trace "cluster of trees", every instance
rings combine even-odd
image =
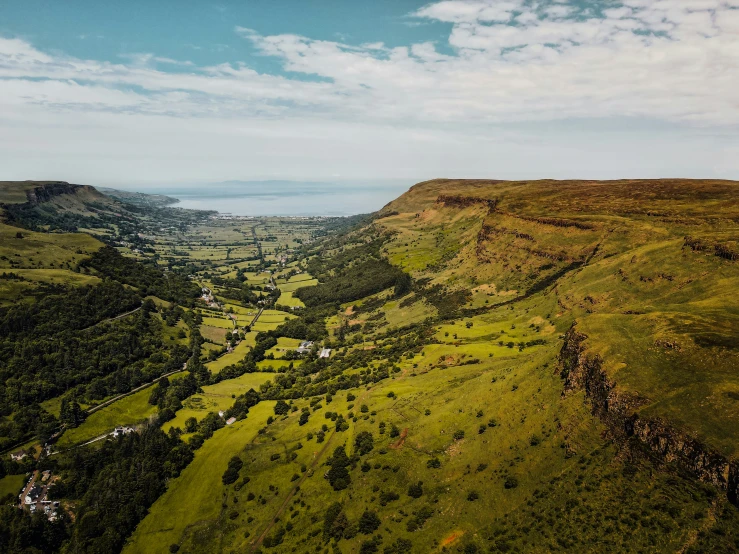
[[[140,298],[117,283],[107,281],[97,286],[66,290],[62,293],[47,296],[34,303],[23,303],[0,309],[0,417],[0,444],[11,444],[31,434],[38,434],[44,441],[59,423],[38,406],[39,402],[64,394],[71,400],[93,402],[111,395],[124,393],[165,373],[181,367],[189,355],[187,348],[180,346],[169,347],[162,342],[161,322],[150,316],[155,307],[151,302],[141,303]],[[140,310],[131,316],[105,324],[94,325],[122,310],[139,306]],[[81,415],[73,409],[64,411],[64,419],[73,425],[81,421]]]
[[[410,279],[403,271],[383,260],[368,259],[337,271],[329,281],[312,287],[304,287],[296,290],[295,295],[308,306],[314,306],[350,302],[369,296],[391,287],[395,287],[398,291],[404,293],[410,291]]]
[[[201,293],[200,288],[197,284],[184,277],[172,272],[164,272],[155,267],[149,266],[132,259],[124,257],[113,248],[107,246],[94,253],[91,257],[80,264],[82,268],[92,268],[107,277],[131,286],[137,287],[143,296],[152,295],[185,306],[192,306]]]

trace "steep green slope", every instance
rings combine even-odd
[[[330,335],[322,344],[333,348],[330,360],[290,369],[259,390],[261,399],[285,399],[290,406],[264,419],[260,438],[235,451],[241,461],[236,484],[220,484],[220,509],[205,517],[203,507],[151,548],[139,533],[129,551],[158,552],[169,541],[182,552],[543,552],[556,551],[731,552],[739,548],[739,516],[736,509],[736,369],[738,265],[734,260],[739,218],[739,184],[724,181],[512,182],[439,180],[420,184],[389,205],[367,227],[332,238],[309,250],[311,272],[322,282],[313,294],[300,293],[315,303],[290,328],[323,314]],[[372,289],[373,272],[361,269],[378,254],[414,278],[409,289],[388,281],[381,292]],[[164,502],[148,516],[141,528],[154,528]],[[225,455],[212,471],[225,472],[230,462]],[[188,485],[174,482],[172,494]]]

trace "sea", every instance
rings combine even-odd
[[[244,216],[346,216],[374,212],[406,191],[415,182],[403,181],[348,183],[285,181],[233,181],[195,185],[163,185],[140,187],[126,187],[124,189],[153,194],[163,194],[180,200],[173,207],[201,210],[214,210],[224,214]]]

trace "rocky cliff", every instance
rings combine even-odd
[[[82,192],[94,195],[101,195],[94,187],[87,185],[78,185],[60,181],[42,184],[26,191],[28,203],[34,206],[50,201],[56,197],[70,194],[75,195]]]
[[[645,448],[663,462],[676,464],[702,481],[712,484],[726,493],[730,502],[739,506],[739,460],[730,460],[704,444],[697,438],[661,419],[643,417],[637,412],[646,401],[635,395],[620,391],[603,370],[603,361],[600,356],[587,353],[585,344],[587,336],[578,332],[575,322],[566,334],[564,343],[559,355],[559,372],[565,383],[565,393],[574,390],[583,390],[589,400],[593,412],[607,425],[615,440],[628,447],[635,443]]]

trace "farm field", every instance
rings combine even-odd
[[[151,386],[117,401],[91,414],[79,427],[66,430],[58,442],[59,448],[65,448],[85,442],[107,432],[112,431],[115,427],[123,425],[133,425],[141,422],[156,413],[157,407],[147,403],[151,393]]]
[[[206,364],[206,366],[212,373],[217,374],[223,368],[242,360],[250,348],[248,341],[243,340],[233,350],[232,352],[223,354],[217,359]]]
[[[17,500],[18,495],[20,494],[26,482],[27,478],[23,473],[18,475],[8,475],[0,479],[0,499],[4,498],[7,496],[12,495],[14,500]]]
[[[255,373],[247,373],[239,377],[222,381],[216,384],[202,387],[203,391],[190,397],[183,402],[183,408],[177,411],[174,419],[163,425],[163,430],[167,431],[173,427],[185,428],[185,420],[194,416],[198,421],[210,412],[216,412],[229,408],[234,402],[235,397],[244,393],[253,388],[258,391],[260,385],[274,378],[274,374],[257,372]]]
[[[293,292],[282,292],[276,304],[293,308],[298,308],[305,307],[305,304],[299,299],[293,296]]]

